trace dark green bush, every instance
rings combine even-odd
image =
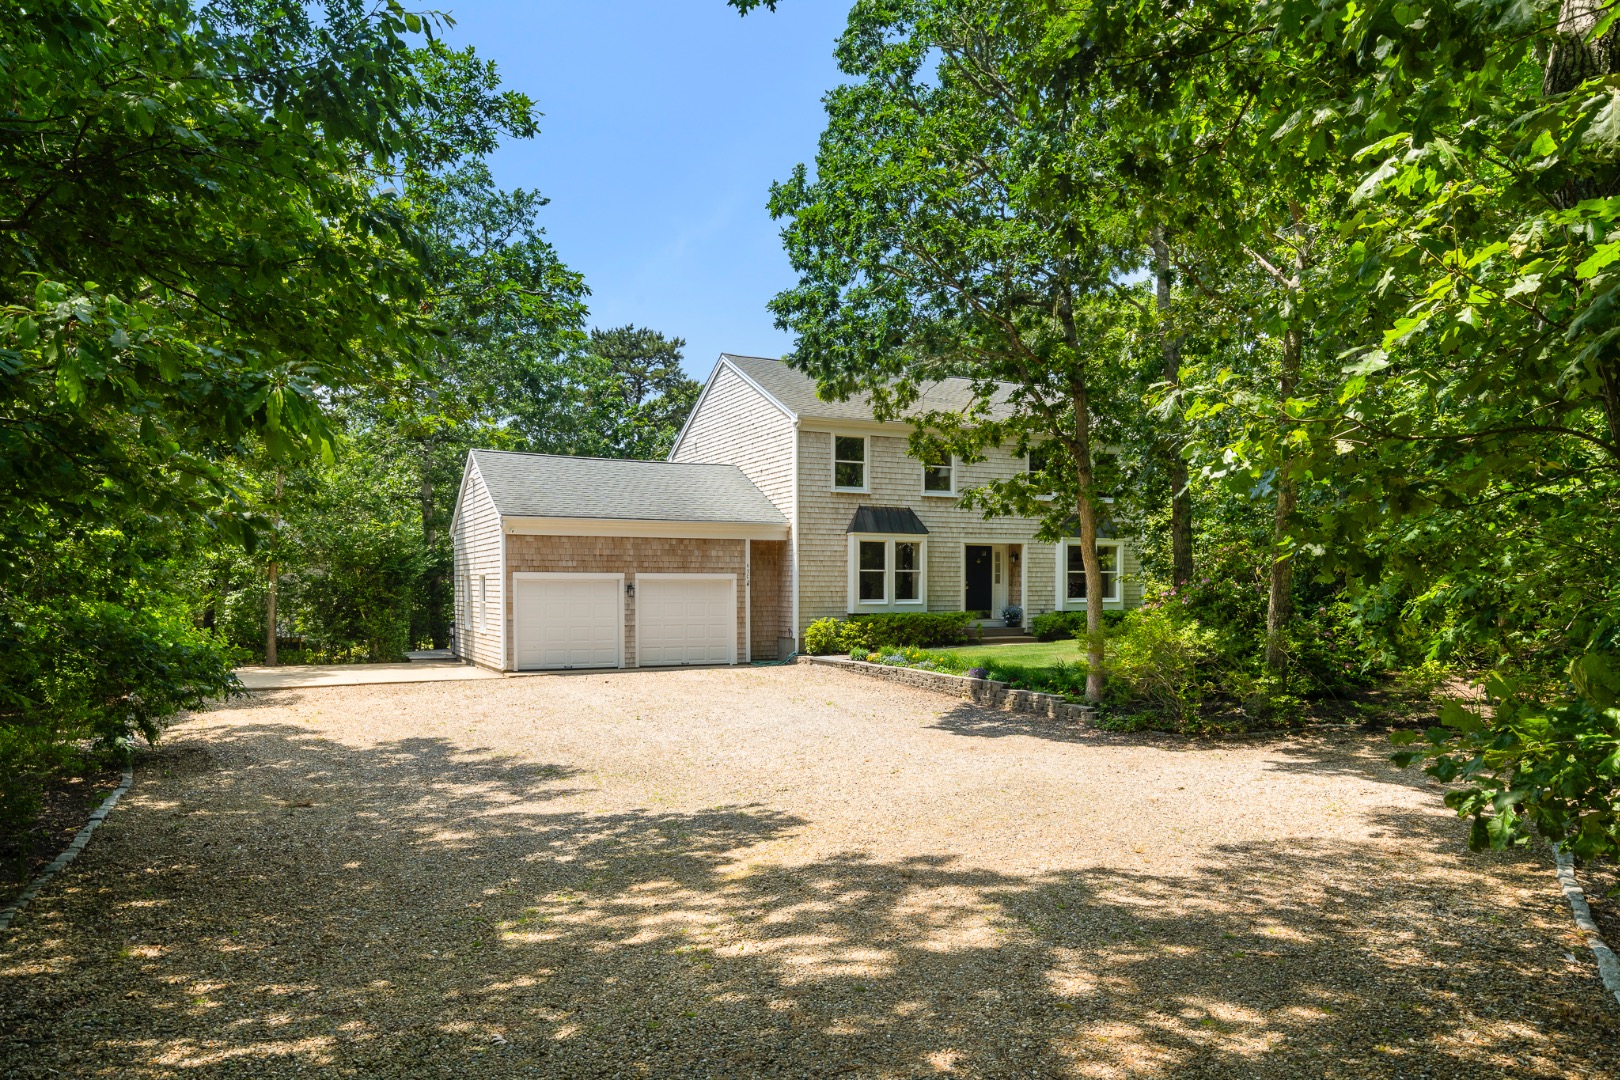
[[[1034,617],[1031,622],[1031,633],[1038,641],[1052,641],[1072,638],[1083,639],[1086,632],[1086,611],[1062,611],[1045,613]],[[1115,628],[1121,625],[1129,612],[1121,610],[1104,610],[1103,615],[1104,628]]]
[[[900,647],[933,648],[969,643],[975,636],[970,612],[946,612],[888,613],[855,616],[840,625],[840,646],[846,651],[856,648],[879,649]]]
[[[1054,611],[1035,616],[1031,621],[1031,633],[1037,640],[1045,642],[1072,638],[1083,636],[1085,631],[1085,612]]]

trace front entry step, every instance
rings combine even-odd
[[[1028,643],[1037,640],[1021,627],[985,626],[980,628],[981,639],[984,644]]]

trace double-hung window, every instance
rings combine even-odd
[[[835,490],[866,491],[867,443],[866,437],[835,435],[833,441],[834,446],[833,477]]]
[[[1083,558],[1083,547],[1077,542],[1071,542],[1065,545],[1064,598],[1068,605],[1079,606],[1084,605],[1087,599],[1086,579]],[[1105,603],[1120,601],[1120,547],[1118,543],[1099,542],[1097,548],[1102,574],[1102,599]]]
[[[907,541],[894,541],[895,560],[894,581],[895,600],[899,602],[916,601],[920,599],[920,543]]]
[[[858,544],[858,600],[863,603],[883,603],[887,601],[887,541],[861,540]]]
[[[487,631],[490,623],[488,607],[489,598],[488,593],[488,580],[487,575],[478,575],[477,580],[476,611],[476,622],[478,630]]]
[[[954,495],[954,458],[947,457],[942,461],[924,461],[923,466],[923,492],[927,495]]]

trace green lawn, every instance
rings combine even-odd
[[[1049,642],[1019,643],[996,645],[976,645],[930,650],[961,657],[971,666],[980,666],[993,663],[1034,667],[1047,666],[1059,661],[1071,663],[1084,662],[1079,643],[1072,639]]]

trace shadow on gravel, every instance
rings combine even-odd
[[[539,764],[417,737],[356,751],[292,725],[247,723],[208,738],[209,758],[179,748],[154,764],[72,889],[43,898],[24,932],[0,943],[0,1074],[23,1077],[120,1071],[143,1076],[315,1075],[414,1076],[1107,1076],[1332,1077],[1614,1076],[1620,1027],[1584,971],[1548,949],[1554,932],[1490,898],[1507,885],[1509,856],[1456,863],[1456,837],[1429,815],[1391,814],[1380,826],[1411,838],[1410,856],[1436,862],[1419,887],[1391,884],[1391,852],[1351,843],[1228,844],[1170,875],[1119,868],[1021,875],[981,870],[944,855],[878,861],[856,853],[782,867],[772,851],[806,822],[765,805],[593,814],[554,805],[596,782],[565,763]]]

